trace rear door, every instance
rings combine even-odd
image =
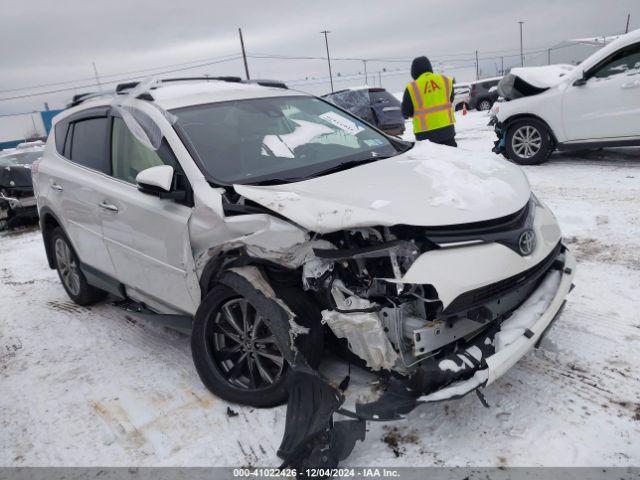
[[[108,158],[108,121],[106,108],[98,108],[85,111],[72,117],[56,130],[56,135],[64,136],[64,140],[57,138],[58,147],[62,152],[51,167],[41,169],[46,171],[46,178],[40,188],[47,190],[46,194],[54,211],[63,221],[65,229],[82,263],[90,266],[105,274],[113,276],[115,272],[102,236],[99,205],[101,197],[100,193],[110,168]]]
[[[563,98],[562,111],[565,133],[568,140],[622,140],[640,136],[640,42],[621,49],[586,73],[588,79],[585,85],[570,85],[566,88]]]
[[[105,241],[119,280],[125,284],[129,295],[164,313],[171,311],[194,313],[199,303],[200,295],[188,234],[188,222],[191,215],[191,208],[188,204],[143,193],[138,190],[135,179],[139,172],[152,166],[169,164],[176,170],[180,182],[187,182],[174,155],[164,139],[158,152],[150,150],[135,138],[120,117],[114,116],[111,123],[110,140],[110,159],[112,175],[107,181],[109,187],[104,190],[99,200],[105,206],[100,213]]]

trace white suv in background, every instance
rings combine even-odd
[[[505,101],[497,103],[493,109],[493,120],[498,138],[494,152],[503,154],[515,162],[525,165],[540,164],[547,160],[554,150],[581,150],[605,147],[634,146],[640,145],[640,30],[636,30],[618,38],[589,57],[577,66],[563,65],[544,67],[515,68],[499,83],[498,91]]]
[[[350,350],[354,359],[376,373],[395,372],[393,390],[386,401],[357,405],[354,416],[361,420],[395,418],[421,403],[464,395],[496,380],[537,342],[559,312],[573,280],[574,259],[561,242],[561,232],[551,211],[533,195],[522,169],[505,160],[426,142],[412,144],[386,135],[325,100],[282,88],[207,78],[120,86],[116,95],[88,98],[57,116],[42,159],[32,170],[48,264],[57,269],[67,294],[79,304],[92,303],[109,293],[125,302],[123,306],[171,326],[191,331],[193,361],[203,382],[212,392],[229,401],[258,406],[272,406],[294,396],[289,408],[312,408],[308,415],[288,414],[287,431],[299,439],[305,428],[288,425],[312,415],[330,415],[340,406],[342,395],[314,370],[322,359],[324,338]],[[285,458],[296,449],[296,442],[286,435],[280,454]],[[314,395],[318,388],[330,393]]]

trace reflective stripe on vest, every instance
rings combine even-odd
[[[427,73],[410,83],[409,87],[414,109],[413,121],[414,127],[414,132],[418,133],[445,127],[454,124],[455,120],[453,112],[453,106],[450,100],[452,88],[452,83],[450,78],[446,76],[432,73]],[[432,115],[447,111],[447,116],[443,118],[442,116]],[[434,86],[434,90],[428,90],[427,82]],[[443,92],[436,92],[442,88]],[[432,104],[426,107],[425,104]],[[439,80],[442,82],[435,82]]]
[[[418,108],[418,113],[423,107],[423,99],[421,94],[419,90],[418,84],[414,81],[410,83],[410,84],[415,102]],[[418,118],[420,125],[421,131],[427,131],[427,125],[426,116],[418,114]],[[414,107],[414,118],[416,118],[416,111]]]

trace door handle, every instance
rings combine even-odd
[[[99,205],[100,208],[110,211],[114,212],[118,212],[118,210],[117,206],[107,202],[108,201],[102,201]]]
[[[50,184],[51,188],[59,192],[61,192],[63,191],[63,187],[55,182]]]
[[[635,80],[623,84],[622,83],[621,88],[626,89],[636,88],[640,87],[640,80]]]

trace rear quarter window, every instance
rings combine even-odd
[[[73,162],[104,173],[109,174],[110,170],[110,164],[108,156],[108,120],[105,116],[100,118],[92,118],[78,121],[73,124],[73,133],[71,140],[70,158]]]
[[[67,136],[67,132],[69,125],[67,121],[61,121],[56,124],[55,129],[55,142],[57,151],[60,155],[64,155],[64,146],[65,140]]]

